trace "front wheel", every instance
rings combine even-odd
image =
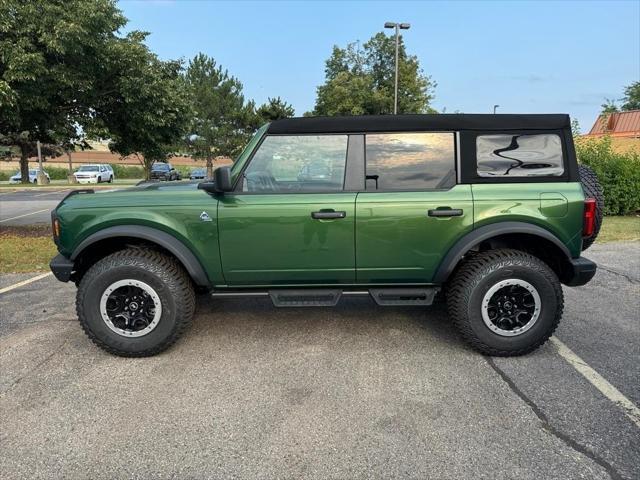
[[[449,316],[465,340],[474,348],[484,354],[496,356],[515,356],[529,353],[545,343],[557,327],[563,311],[563,291],[557,276],[543,261],[532,255],[516,250],[500,249],[480,253],[467,260],[456,273],[447,290],[447,300]]]
[[[189,326],[195,311],[195,293],[190,278],[176,259],[154,251],[131,248],[116,252],[95,263],[85,274],[80,282],[77,294],[76,307],[81,325],[91,340],[100,347],[113,354],[130,357],[152,356],[170,347]]]

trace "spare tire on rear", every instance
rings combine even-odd
[[[582,250],[585,250],[593,244],[598,234],[602,224],[604,204],[604,197],[602,187],[598,181],[596,173],[589,167],[585,165],[578,165],[580,181],[584,192],[585,198],[594,198],[596,201],[596,211],[593,235],[583,238]]]

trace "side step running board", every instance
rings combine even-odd
[[[343,292],[338,289],[285,289],[281,290],[270,290],[269,294],[275,307],[294,307],[317,306],[335,306],[338,302]]]
[[[370,295],[377,304],[383,306],[393,306],[414,305],[419,306],[432,304],[436,293],[440,291],[438,287],[388,287],[384,288],[377,288],[353,290],[332,289],[328,288],[281,289],[261,290],[218,290],[211,293],[212,297],[250,297],[269,296],[275,307],[335,306],[342,296],[351,296]]]
[[[381,288],[377,289],[370,289],[369,291],[372,297],[377,304],[383,306],[419,305],[431,305],[437,290],[434,288]]]

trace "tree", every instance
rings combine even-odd
[[[620,111],[619,110],[619,109],[615,101],[615,100],[610,99],[606,99],[605,101],[606,102],[601,105],[601,113],[606,115]]]
[[[360,48],[358,43],[351,43],[344,49],[334,46],[331,56],[325,63],[325,83],[317,88],[317,95],[315,107],[312,113],[318,115],[388,114],[393,112],[395,75],[395,39],[380,32],[375,35]],[[434,111],[429,105],[433,98],[433,91],[435,84],[430,77],[424,74],[419,65],[417,57],[407,54],[402,37],[400,37],[399,52],[398,113],[422,113]]]
[[[98,91],[102,92],[110,89],[110,95],[102,95],[94,100],[95,110],[89,129],[92,134],[110,139],[109,146],[110,150],[124,156],[135,154],[140,157],[147,179],[152,165],[155,161],[165,161],[173,150],[172,146],[186,135],[189,112],[187,97],[181,75],[183,64],[179,61],[161,61],[143,43],[146,34],[142,32],[133,32],[114,42],[108,54],[103,57],[101,74],[98,83]]]
[[[126,24],[126,19],[111,0],[51,0],[40,2],[27,2],[20,0],[0,0],[0,143],[20,148],[20,162],[22,182],[28,182],[28,158],[35,153],[35,144],[38,139],[44,144],[56,144],[64,134],[70,141],[82,135],[78,126],[91,115],[91,99],[94,95],[97,68],[105,50],[115,37],[115,33]]]
[[[274,98],[268,98],[267,102],[259,107],[256,111],[259,123],[264,123],[294,116],[295,111],[292,105],[283,100],[279,97]]]
[[[194,158],[206,158],[208,176],[212,177],[213,165],[213,157],[217,155],[234,156],[238,153],[256,126],[255,106],[253,102],[246,102],[242,93],[242,83],[217,64],[214,59],[200,53],[189,62],[184,78],[185,88],[187,93],[192,115],[189,128],[188,145]]]
[[[128,22],[112,0],[49,0],[37,2],[18,0],[0,0],[0,143],[20,147],[22,182],[28,181],[28,158],[34,154],[36,140],[52,147],[52,152],[62,153],[83,144],[85,133],[98,133],[113,140],[110,147],[121,154],[142,153],[147,162],[165,157],[165,144],[173,142],[182,132],[186,108],[179,77],[181,66],[179,62],[162,62],[144,46],[145,33],[134,31],[123,37],[118,33]]]
[[[627,111],[640,109],[640,81],[637,81],[625,87],[624,91],[624,95],[621,100],[623,103],[620,108],[616,100],[606,99],[605,103],[601,105],[602,109],[602,114],[609,114],[621,111]]]
[[[621,108],[624,112],[625,111],[640,109],[640,81],[637,81],[624,88],[624,96],[622,100],[624,102]]]

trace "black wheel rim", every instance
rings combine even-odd
[[[529,282],[519,279],[508,279],[497,283],[488,290],[482,301],[482,315],[484,322],[491,331],[502,336],[515,336],[520,335],[531,329],[538,319],[541,309],[541,301],[538,292]]]
[[[131,279],[116,281],[104,290],[100,303],[100,313],[105,324],[114,332],[125,337],[139,337],[150,333],[158,324],[162,311],[162,307],[159,297],[153,288],[144,282]]]

